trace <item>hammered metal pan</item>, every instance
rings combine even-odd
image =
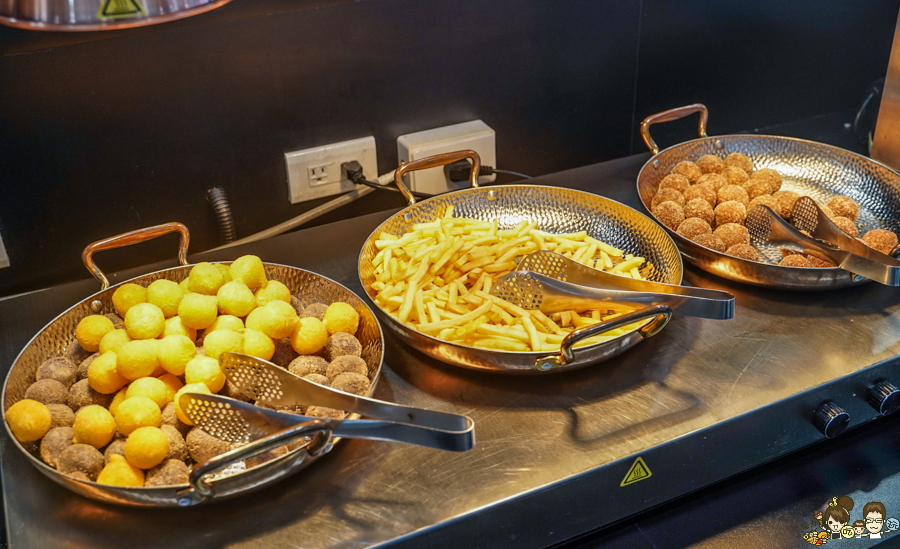
[[[449,206],[454,206],[453,215],[487,221],[498,220],[501,229],[510,229],[523,220],[538,221],[542,230],[559,233],[585,230],[589,235],[633,254],[645,257],[650,267],[647,279],[657,282],[681,284],[683,268],[677,247],[663,229],[647,217],[624,205],[600,196],[577,190],[545,186],[514,185],[485,188],[478,187],[477,176],[480,161],[475,151],[461,151],[434,156],[402,165],[395,173],[395,181],[410,204],[376,228],[363,246],[359,259],[359,275],[362,286],[374,303],[374,292],[371,287],[375,280],[372,260],[378,251],[375,244],[381,231],[400,236],[414,224],[427,222],[443,216]],[[654,308],[642,309],[612,320],[576,330],[572,335],[571,345],[583,338],[640,320],[654,319],[640,328],[608,341],[549,356],[545,353],[486,350],[443,341],[400,323],[376,304],[375,309],[385,325],[405,343],[440,361],[471,369],[509,373],[533,373],[574,369],[605,360],[621,353],[661,330],[668,321],[672,311]],[[418,203],[403,184],[402,175],[410,171],[444,165],[466,158],[473,160],[470,188],[440,195]]]
[[[654,156],[642,167],[637,180],[637,191],[643,206],[649,214],[653,195],[660,181],[681,160],[695,160],[707,154],[723,157],[736,152],[745,154],[752,159],[756,168],[772,168],[779,172],[784,180],[782,189],[794,191],[823,203],[833,196],[844,195],[853,199],[861,206],[858,222],[861,235],[871,229],[880,228],[900,233],[900,175],[879,162],[837,147],[800,139],[766,135],[742,134],[707,137],[708,109],[700,103],[673,109],[649,116],[641,124],[641,135]],[[733,257],[699,245],[663,226],[675,241],[687,261],[706,271],[727,279],[759,286],[795,290],[820,290],[837,289],[870,281],[838,268],[802,268],[778,266],[781,255],[777,248],[758,248],[765,262],[755,262]],[[698,138],[660,151],[648,131],[653,124],[674,120],[699,112]]]
[[[74,339],[75,328],[80,320],[87,315],[115,312],[111,300],[113,292],[122,284],[128,282],[146,285],[157,279],[181,280],[187,277],[193,265],[187,265],[189,231],[181,223],[168,223],[115,236],[89,245],[82,256],[86,266],[102,284],[102,290],[69,308],[43,328],[24,348],[13,363],[3,389],[4,424],[9,438],[40,472],[65,488],[93,499],[120,504],[153,507],[180,506],[191,505],[204,498],[195,498],[188,484],[177,486],[130,488],[105,485],[81,480],[59,472],[42,461],[34,443],[21,443],[13,437],[5,420],[5,411],[13,404],[23,398],[27,388],[34,381],[36,369],[48,358],[63,355]],[[372,396],[380,374],[383,355],[383,334],[373,312],[357,295],[338,283],[320,275],[290,266],[264,263],[267,278],[283,282],[304,305],[316,302],[326,303],[344,301],[352,305],[361,316],[357,336],[363,346],[362,357],[367,363],[372,383],[366,396]],[[110,287],[105,276],[92,261],[92,252],[135,244],[173,231],[181,234],[179,257],[180,266],[147,274]],[[307,445],[280,457],[248,469],[242,463],[207,479],[214,488],[216,496],[205,501],[219,501],[265,487],[305,467],[331,447],[329,440],[314,436]]]

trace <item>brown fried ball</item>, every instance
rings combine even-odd
[[[55,379],[43,379],[32,384],[26,391],[25,398],[37,401],[45,404],[65,404],[69,391],[67,387]]]
[[[304,379],[320,385],[329,386],[329,382],[327,377],[324,374],[310,373],[301,377]]]
[[[793,205],[800,196],[798,193],[787,190],[781,190],[772,194],[772,197],[777,201],[778,207],[777,209],[773,208],[781,217],[786,219],[791,217]]]
[[[749,203],[749,197],[746,191],[742,187],[735,185],[727,185],[721,188],[720,188],[717,194],[717,203],[720,204],[730,201],[736,201],[741,203],[745,208]]]
[[[832,268],[837,267],[832,261],[824,260],[812,255],[806,255],[806,257],[810,262],[813,268]]]
[[[741,243],[730,246],[725,253],[728,255],[739,258],[752,261],[760,261],[760,256],[757,250],[750,245]]]
[[[741,186],[749,180],[749,176],[747,172],[739,168],[731,166],[727,166],[721,173],[722,177],[727,181],[727,184]]]
[[[355,356],[361,356],[362,346],[358,339],[354,336],[345,332],[336,332],[329,337],[322,351],[322,355],[326,360],[331,361],[340,356],[350,355]]]
[[[855,222],[858,218],[859,214],[859,205],[852,199],[845,196],[836,196],[827,201],[827,206],[833,211],[835,215],[845,217]]]
[[[298,356],[298,355],[290,343],[290,339],[288,338],[274,340],[275,349],[271,361],[275,364],[286,368],[290,362]]]
[[[67,404],[50,404],[46,406],[51,414],[51,428],[61,426],[69,427],[73,425],[74,421],[74,412]]]
[[[97,352],[89,356],[81,362],[78,366],[76,371],[76,375],[77,381],[87,378],[89,368],[91,364],[101,353]]]
[[[714,212],[717,226],[728,224],[742,224],[746,217],[747,211],[744,204],[733,200],[720,203],[716,206]]]
[[[245,460],[246,467],[251,468],[256,466],[278,458],[290,452],[290,448],[286,445],[279,446],[257,456],[255,456]]]
[[[717,193],[710,184],[698,184],[700,183],[694,185],[684,193],[684,198],[687,203],[695,199],[700,198],[708,202],[711,207],[715,207],[717,203]]]
[[[656,194],[651,201],[651,209],[655,207],[662,202],[669,201],[673,201],[682,207],[686,201],[682,193],[675,189],[671,188],[661,188]]]
[[[716,173],[708,173],[710,174],[705,174],[698,179],[695,185],[710,185],[715,193],[722,187],[729,184],[728,180],[720,174]]]
[[[38,369],[36,373],[36,380],[50,379],[54,379],[60,382],[67,388],[71,386],[75,381],[77,366],[67,358],[63,357],[55,357],[44,362]]]
[[[845,233],[849,235],[854,238],[857,238],[859,235],[858,229],[853,221],[845,217],[841,216],[836,216],[831,218],[831,221],[841,229]]]
[[[802,254],[792,254],[794,255],[789,255],[782,258],[782,259],[777,265],[791,267],[812,268],[813,266],[811,262]]]
[[[326,419],[342,419],[345,415],[344,411],[318,406],[312,406],[308,409],[307,409],[304,415],[311,417],[316,417]]]
[[[656,218],[664,225],[672,230],[676,230],[680,224],[685,219],[683,209],[677,203],[670,201],[659,203],[655,209],[654,207],[651,211]]]
[[[818,204],[818,206],[822,211],[829,219],[833,219],[836,216],[832,210],[826,205],[822,204]]]
[[[703,174],[714,173],[719,174],[725,167],[724,161],[719,157],[712,155],[703,155],[698,159],[696,163],[700,168]]]
[[[751,178],[743,187],[751,200],[757,197],[769,195],[775,191],[771,191],[770,181],[763,179],[753,179]]]
[[[365,395],[370,386],[370,382],[367,376],[353,372],[346,372],[336,376],[331,383],[332,388],[348,393],[359,395]]]
[[[701,218],[711,226],[714,224],[715,220],[714,210],[707,201],[701,198],[693,199],[685,205],[683,211],[686,219],[693,218]]]
[[[72,410],[77,412],[81,407],[89,405],[96,404],[108,408],[115,394],[101,394],[90,387],[88,379],[82,379],[71,386],[67,393],[66,403]]]
[[[686,218],[678,227],[677,233],[690,240],[701,234],[711,234],[712,230],[709,223],[698,217]]]
[[[752,160],[746,155],[742,153],[730,153],[724,160],[725,167],[735,167],[740,169],[748,175],[752,173],[754,168]]]
[[[660,181],[657,192],[663,189],[670,188],[682,193],[686,191],[690,187],[691,183],[687,177],[679,174],[672,173],[667,175]]]
[[[671,173],[685,176],[690,182],[692,184],[697,181],[697,180],[703,173],[700,167],[692,161],[680,161],[672,169]]]
[[[287,369],[292,373],[298,376],[303,377],[309,374],[325,374],[328,367],[328,361],[318,356],[311,355],[307,356],[301,356],[293,360]]]
[[[778,214],[780,210],[777,200],[770,195],[761,195],[752,199],[747,209],[748,212],[752,210],[759,205],[765,205],[769,207]]]
[[[73,443],[74,433],[74,429],[70,427],[56,427],[49,430],[40,441],[40,455],[42,460],[48,465],[52,467],[57,468],[59,458],[65,450],[69,448]]]
[[[81,347],[77,340],[73,340],[68,346],[64,356],[74,363],[79,364],[94,353],[87,351]]]
[[[353,372],[368,376],[368,367],[365,361],[359,357],[350,355],[337,358],[329,364],[325,374],[330,384],[340,373]]]
[[[769,192],[765,194],[773,194],[781,189],[783,181],[782,177],[776,170],[769,168],[763,168],[752,173],[750,177],[750,181],[758,180],[767,182],[769,187]]]
[[[737,244],[749,244],[750,240],[749,231],[742,225],[735,223],[727,223],[718,226],[715,230],[713,234],[721,239],[727,249]]]
[[[865,234],[862,238],[863,242],[872,248],[884,254],[889,254],[898,244],[898,238],[896,234],[890,231],[882,229],[873,229]]]
[[[304,307],[301,301],[296,296],[290,295],[290,304],[295,310],[298,316],[302,316]]]
[[[122,455],[124,458],[124,451],[126,442],[126,438],[119,438],[114,440],[108,445],[104,451],[104,455],[105,463],[108,464],[111,460],[111,455]]]
[[[226,378],[225,384],[217,394],[245,402],[251,403],[253,401],[239,389],[237,385],[236,385]]]
[[[169,451],[165,459],[172,459],[186,461],[189,457],[185,440],[181,433],[174,427],[170,425],[161,425],[160,429],[165,434],[169,441]]]
[[[196,427],[190,430],[185,439],[187,449],[192,459],[198,463],[203,463],[232,449],[230,443],[213,436],[198,428]]]
[[[115,313],[108,313],[103,315],[112,321],[114,329],[124,329],[124,321],[122,317]]]
[[[702,234],[695,237],[694,241],[700,245],[714,250],[721,253],[725,252],[727,248],[721,238],[712,234]]]
[[[182,422],[177,416],[174,403],[170,402],[162,409],[160,426],[164,426],[168,425],[174,427],[182,436],[186,436],[192,427]],[[220,393],[221,395],[225,388]]]
[[[95,480],[105,464],[104,458],[100,451],[88,444],[73,444],[64,450],[57,459],[57,469],[64,474],[82,473],[90,480]]]
[[[144,486],[173,486],[187,484],[189,483],[190,471],[188,467],[184,462],[174,459],[167,459],[158,465],[148,470],[147,469]]]
[[[301,318],[308,317],[312,317],[316,318],[321,321],[324,317],[326,311],[329,306],[321,303],[312,303],[305,307]]]

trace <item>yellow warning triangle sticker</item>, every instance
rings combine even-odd
[[[98,14],[98,18],[105,19],[113,19],[146,16],[146,12],[140,0],[102,0]]]
[[[650,477],[652,474],[648,467],[641,457],[637,457],[625,477],[620,484],[620,488],[640,481]]]

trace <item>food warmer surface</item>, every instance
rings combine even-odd
[[[396,341],[387,331],[385,364],[375,398],[467,415],[475,420],[477,445],[472,451],[456,454],[392,443],[345,440],[312,466],[272,487],[233,500],[187,509],[141,509],[99,504],[57,486],[34,469],[4,435],[2,439],[2,478],[9,543],[14,547],[347,547],[388,545],[423,547],[544,547],[566,542],[825,439],[811,421],[817,405],[830,399],[850,413],[850,432],[826,445],[847,445],[847,440],[878,441],[878,448],[900,446],[880,425],[895,433],[897,421],[889,417],[857,430],[880,416],[866,401],[868,385],[885,378],[900,386],[900,291],[873,283],[829,293],[793,293],[740,286],[686,266],[686,283],[734,292],[737,306],[734,320],[716,321],[677,317],[660,333],[616,359],[578,371],[519,377],[470,371],[438,363]],[[364,295],[357,278],[357,255],[367,235],[393,212],[383,212],[229,249],[194,255],[189,261],[229,260],[246,253],[321,273]],[[0,364],[4,373],[31,336],[67,307],[97,290],[96,281],[88,280],[0,300]],[[533,183],[572,187],[597,193],[638,208],[635,175],[649,156],[645,154],[536,178]],[[638,545],[633,519],[611,529],[610,546]],[[716,498],[714,486],[688,498],[713,516],[731,513],[708,503]],[[792,547],[801,542],[800,515],[796,526],[766,530]],[[685,544],[696,524],[666,527],[668,543]],[[651,475],[621,486],[639,456]],[[118,274],[112,283],[163,267],[169,263]],[[876,456],[861,457],[882,480],[896,473],[875,468]],[[756,518],[772,510],[772,502],[759,502]],[[733,487],[735,491],[766,487],[764,475],[757,485]],[[800,475],[804,463],[783,459]],[[651,514],[671,513],[684,499]]]

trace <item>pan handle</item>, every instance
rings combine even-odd
[[[107,289],[110,285],[106,276],[97,266],[93,260],[92,256],[95,252],[123,247],[143,242],[171,232],[179,232],[181,236],[178,255],[179,263],[183,265],[188,265],[187,256],[190,236],[188,228],[184,224],[177,222],[172,222],[127,232],[91,243],[85,248],[82,254],[82,260],[85,266],[101,284],[101,290]]]
[[[560,353],[536,359],[535,366],[539,371],[548,371],[567,364],[574,360],[573,346],[578,342],[586,338],[601,334],[651,317],[656,317],[654,321],[639,329],[640,335],[644,338],[649,338],[657,334],[665,325],[672,316],[672,309],[666,305],[657,305],[628,313],[606,321],[580,328],[572,332],[562,341]]]
[[[650,126],[654,124],[676,120],[699,111],[700,115],[698,126],[698,133],[699,137],[707,137],[708,110],[706,106],[700,103],[697,103],[671,109],[655,114],[649,116],[642,121],[640,127],[640,132],[645,143],[653,155],[658,154],[660,149],[656,143],[652,138],[649,131]]]
[[[473,189],[478,187],[477,179],[481,164],[479,154],[473,150],[462,150],[453,152],[439,154],[405,163],[399,166],[394,173],[394,179],[397,186],[398,187],[410,206],[415,205],[416,199],[403,183],[402,178],[405,173],[413,171],[447,165],[460,160],[468,158],[472,161],[472,169],[470,175],[470,184]]]

